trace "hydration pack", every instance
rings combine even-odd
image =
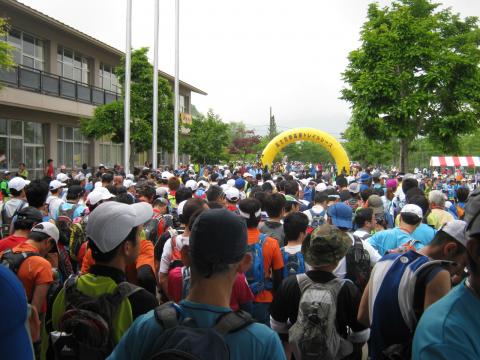
[[[303,255],[300,251],[295,254],[291,254],[285,251],[285,247],[281,248],[282,255],[284,262],[283,274],[283,278],[293,275],[301,274],[305,273],[305,264]]]
[[[252,265],[250,269],[245,273],[246,278],[250,288],[253,294],[256,295],[264,290],[269,290],[273,288],[273,284],[271,280],[265,278],[264,260],[263,251],[263,246],[267,238],[267,234],[260,234],[258,243],[253,244],[249,245],[247,251],[252,253],[253,260]]]

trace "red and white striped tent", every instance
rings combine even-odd
[[[430,167],[468,167],[472,168],[476,167],[480,167],[480,157],[474,156],[432,156],[430,162]]]

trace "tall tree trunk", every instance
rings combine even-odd
[[[408,159],[409,142],[407,139],[403,138],[401,139],[400,140],[400,157],[399,162],[400,172],[406,173],[405,172],[407,171]]]

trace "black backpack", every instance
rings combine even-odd
[[[0,234],[2,238],[6,237],[10,235],[10,231],[11,225],[13,219],[17,214],[27,203],[26,201],[22,200],[20,204],[16,209],[12,215],[13,216],[8,216],[6,210],[6,202],[3,206],[1,212],[2,227],[1,228],[1,234]]]
[[[0,260],[2,265],[8,268],[16,274],[18,273],[20,267],[23,262],[23,261],[32,256],[42,256],[38,253],[34,252],[21,252],[15,253],[10,249],[4,252]]]
[[[350,280],[363,292],[369,280],[372,268],[370,261],[370,256],[368,252],[364,247],[362,241],[358,236],[354,235],[354,244],[348,250],[345,256],[347,273],[346,274],[346,278]]]
[[[125,298],[142,289],[127,282],[119,283],[114,293],[104,294],[98,297],[91,297],[84,294],[76,288],[77,276],[70,276],[65,283],[65,311],[59,320],[58,331],[50,331],[50,341],[57,360],[73,359],[78,360],[104,360],[113,350],[115,343],[112,321],[119,306]]]
[[[157,321],[164,329],[164,330],[155,343],[153,349],[154,354],[150,359],[161,360],[225,360],[230,358],[229,348],[224,339],[225,335],[240,330],[254,322],[249,314],[243,311],[232,312],[226,313],[218,318],[216,325],[212,328],[198,328],[193,318],[187,318],[180,320],[176,306],[173,302],[168,302],[155,309],[155,317]]]

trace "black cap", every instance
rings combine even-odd
[[[204,212],[198,216],[193,225],[189,239],[190,251],[191,256],[201,262],[211,264],[232,264],[241,260],[247,250],[247,229],[246,222],[232,212],[225,209],[212,209]]]
[[[68,190],[68,194],[73,195],[76,197],[77,197],[83,194],[84,193],[84,189],[79,185],[72,185]]]
[[[21,220],[31,220],[35,222],[42,222],[43,218],[43,216],[42,212],[35,208],[30,206],[28,206],[18,211],[16,221]]]

